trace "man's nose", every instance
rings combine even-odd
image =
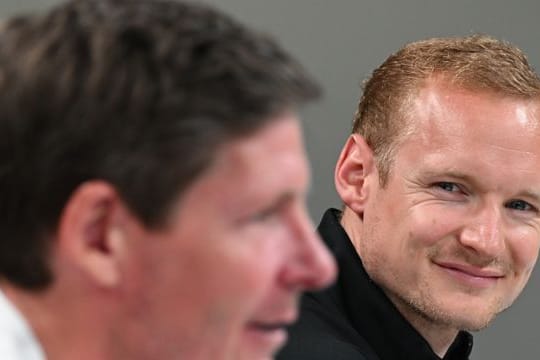
[[[500,207],[493,205],[486,205],[477,209],[471,216],[468,222],[462,229],[459,240],[462,245],[471,249],[480,255],[488,256],[491,258],[499,257],[505,246],[505,239],[503,225],[503,221]]]
[[[337,267],[334,258],[329,251],[317,233],[310,218],[305,209],[299,209],[295,217],[291,226],[291,240],[294,244],[290,259],[281,275],[283,280],[288,286],[299,290],[316,289],[322,288],[328,286],[334,281],[337,271]]]

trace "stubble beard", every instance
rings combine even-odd
[[[400,313],[410,322],[414,322],[414,318],[428,326],[435,328],[459,331],[461,330],[472,331],[477,331],[486,328],[497,315],[506,309],[509,305],[504,305],[502,299],[498,298],[486,301],[483,311],[479,313],[472,309],[468,312],[465,304],[457,304],[462,309],[457,309],[448,304],[445,304],[445,299],[438,299],[436,294],[434,294],[430,286],[426,284],[417,284],[417,290],[413,292],[406,289],[392,289],[392,287],[383,287],[383,290],[394,304]],[[405,283],[398,278],[392,282],[396,284]]]

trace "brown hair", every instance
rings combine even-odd
[[[529,99],[540,96],[540,80],[529,64],[524,53],[513,45],[484,35],[472,35],[472,36],[452,38],[436,38],[410,43],[387,58],[385,62],[373,72],[372,76],[366,81],[354,120],[353,131],[361,134],[375,153],[382,186],[386,183],[391,166],[393,156],[396,146],[407,131],[406,117],[408,105],[428,79],[438,76],[442,76],[451,83],[466,89],[497,92],[502,95]]]
[[[224,143],[250,135],[274,119],[278,113],[294,108],[318,96],[319,87],[296,61],[272,39],[248,28],[220,12],[201,4],[174,1],[120,0],[77,0],[63,4],[43,15],[17,17],[7,21],[0,32],[0,276],[24,288],[44,288],[52,279],[47,254],[60,215],[73,190],[87,180],[100,179],[113,185],[134,213],[149,227],[160,227],[171,206],[188,186],[211,164]]]

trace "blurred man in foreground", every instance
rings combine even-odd
[[[302,290],[322,287],[332,281],[335,265],[313,230],[304,205],[310,176],[295,108],[318,95],[318,88],[295,61],[273,41],[204,6],[168,1],[121,1],[85,0],[64,4],[42,16],[22,16],[5,22],[0,39],[0,359],[268,359],[286,340],[286,329],[297,317],[297,297]]]
[[[540,81],[518,48],[486,36],[472,36],[463,38],[432,39],[409,44],[386,60],[367,81],[356,115],[353,131],[343,149],[335,170],[336,188],[345,205],[343,212],[329,209],[318,229],[338,260],[339,276],[336,285],[323,292],[307,294],[303,300],[301,320],[291,331],[291,342],[278,358],[291,360],[346,359],[409,360],[468,359],[472,346],[470,331],[482,329],[499,313],[511,305],[526,284],[537,258],[540,241]]]

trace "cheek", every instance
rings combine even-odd
[[[282,246],[274,239],[267,239],[263,236],[258,238],[236,239],[236,246],[230,246],[226,251],[226,255],[222,256],[220,262],[216,257],[216,262],[221,263],[218,274],[216,274],[217,281],[216,282],[218,286],[228,285],[220,291],[225,295],[225,293],[232,299],[241,305],[240,308],[247,311],[255,307],[265,298],[266,294],[276,286],[276,281],[281,263],[283,262],[280,256]]]
[[[232,337],[244,326],[245,322],[250,320],[258,308],[260,303],[264,301],[268,290],[271,278],[271,273],[265,263],[256,257],[243,252],[242,256],[214,256],[215,268],[211,271],[201,270],[198,276],[195,272],[191,280],[187,279],[190,284],[186,284],[190,290],[183,299],[177,299],[177,303],[169,305],[177,308],[179,313],[186,313],[184,319],[193,318],[193,326],[205,329],[213,334],[217,329],[222,333],[230,333]],[[200,314],[196,314],[196,308]]]
[[[517,271],[529,273],[531,272],[537,260],[540,243],[540,236],[536,230],[530,229],[522,229],[514,231],[509,237],[508,246],[512,259]]]
[[[274,263],[272,260],[267,258],[263,255],[258,254],[248,259],[240,266],[235,269],[235,275],[233,276],[233,280],[236,285],[236,289],[233,289],[233,294],[244,294],[238,298],[244,299],[245,302],[249,301],[255,303],[260,299],[264,297],[268,290],[275,286],[275,281],[278,272]]]
[[[462,217],[456,209],[450,209],[437,206],[427,206],[419,208],[413,209],[407,217],[407,222],[408,236],[415,247],[429,247],[438,245],[441,240],[456,234],[458,230],[462,227]]]

